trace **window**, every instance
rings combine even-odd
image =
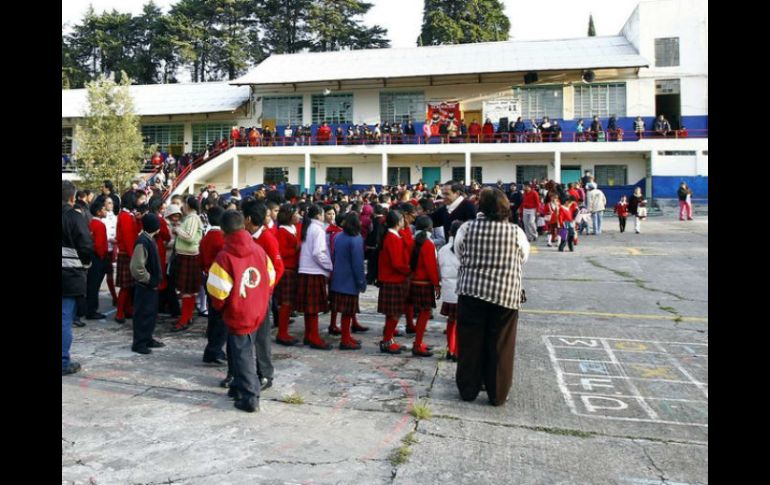
[[[380,122],[386,122],[403,124],[411,118],[414,121],[422,121],[426,113],[426,106],[424,92],[380,92]]]
[[[212,143],[216,140],[225,137],[229,137],[231,128],[236,124],[232,122],[201,124],[192,124],[193,140],[192,150],[195,152],[202,152],[206,150],[208,144]]]
[[[278,184],[287,181],[286,174],[283,168],[277,167],[265,167],[264,169],[263,184]]]
[[[471,181],[465,180],[465,167],[452,167],[452,179],[457,182],[461,181],[465,181],[465,184],[468,185],[473,181],[480,183],[482,183],[482,167],[471,167]]]
[[[143,125],[141,128],[142,135],[145,147],[154,144],[158,144],[158,150],[164,152],[169,152],[169,146],[184,146],[184,124],[175,124],[173,125],[167,124],[165,125]]]
[[[333,95],[312,95],[312,122],[315,124],[320,124],[324,122],[331,124],[347,124],[352,123],[353,115],[353,94],[335,94]]]
[[[528,120],[533,118],[540,119],[544,116],[551,118],[563,118],[563,105],[562,86],[557,87],[513,88],[514,94],[514,98],[518,98],[521,102],[521,115],[524,120]]]
[[[606,118],[613,115],[619,117],[626,116],[626,87],[625,83],[620,83],[616,84],[596,84],[575,86],[574,91],[574,98],[575,118],[582,118],[590,120],[595,115],[601,118]]]
[[[72,151],[72,146],[73,128],[62,128],[62,156],[67,156],[71,155]]]
[[[531,181],[535,179],[539,180],[543,180],[547,178],[547,165],[517,165],[516,170],[516,183],[521,184]]]
[[[388,167],[388,185],[393,186],[401,184],[410,184],[410,167]]]
[[[594,167],[595,179],[599,186],[620,186],[627,185],[627,165],[597,165]]]
[[[274,97],[263,97],[262,116],[263,120],[274,120],[275,125],[298,125],[302,123],[303,107],[303,100],[302,96],[278,96]]]
[[[659,38],[655,39],[655,63],[656,67],[662,67],[679,66],[679,37],[672,37],[670,38]]]
[[[353,178],[353,171],[352,167],[327,167],[326,172],[326,177],[327,183],[336,184],[341,184],[345,185],[352,184]]]

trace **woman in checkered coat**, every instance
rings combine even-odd
[[[324,216],[323,207],[319,204],[313,204],[306,211],[301,230],[301,246],[299,263],[296,302],[296,308],[304,313],[305,327],[304,343],[315,349],[330,350],[331,346],[320,337],[318,329],[318,314],[328,310],[328,279],[333,268],[332,262],[329,254],[323,222]]]
[[[199,245],[203,235],[203,223],[198,215],[199,207],[198,200],[193,196],[188,196],[183,207],[184,218],[181,225],[173,229],[176,236],[175,245],[175,256],[174,260],[176,280],[176,287],[182,298],[182,311],[179,319],[172,331],[179,331],[186,330],[191,325],[195,303],[195,297],[201,287],[202,271],[199,256]]]
[[[380,347],[381,352],[400,355],[402,348],[394,339],[396,327],[399,319],[404,312],[404,303],[408,295],[409,284],[408,280],[411,270],[409,263],[409,250],[406,243],[399,232],[404,226],[404,217],[398,210],[390,210],[385,219],[386,230],[379,244],[378,269],[379,294],[378,299],[378,312],[386,315],[386,320]]]

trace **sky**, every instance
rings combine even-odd
[[[505,11],[511,22],[511,40],[532,40],[586,37],[589,14],[593,14],[597,36],[617,35],[640,0],[550,0],[547,4],[523,0],[503,0]],[[375,5],[364,18],[364,22],[368,25],[378,24],[387,29],[389,38],[393,47],[413,47],[420,32],[422,20],[423,0],[368,0]],[[72,25],[80,22],[90,3],[97,12],[115,9],[122,12],[140,13],[143,5],[149,0],[62,0],[62,24]],[[165,13],[176,0],[155,0],[156,3]]]

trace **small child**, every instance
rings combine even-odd
[[[457,361],[457,341],[456,337],[457,317],[457,296],[455,292],[457,280],[457,274],[460,264],[458,259],[454,251],[454,238],[459,228],[462,224],[462,221],[454,221],[451,226],[449,232],[449,242],[438,251],[438,260],[440,271],[442,291],[442,304],[440,313],[447,317],[447,326],[446,330],[447,342],[446,360]]]
[[[575,226],[579,234],[589,233],[589,223],[591,219],[591,215],[589,210],[585,207],[581,207],[574,221]]]
[[[161,266],[156,241],[152,238],[160,229],[160,223],[158,218],[155,214],[149,213],[143,216],[142,223],[143,230],[136,239],[135,247],[130,262],[130,273],[134,280],[134,299],[133,340],[132,351],[142,354],[150,354],[152,348],[165,347],[163,343],[153,338],[158,312],[158,286],[162,279]]]
[[[436,249],[430,237],[432,230],[432,219],[427,216],[421,216],[416,219],[415,226],[417,230],[410,258],[410,266],[413,273],[410,288],[409,300],[411,305],[419,311],[415,331],[416,335],[412,349],[412,355],[422,357],[429,357],[433,355],[423,340],[432,308],[436,307],[435,300],[440,297],[440,280]]]
[[[577,243],[577,239],[574,222],[574,218],[578,213],[578,205],[575,197],[570,196],[567,201],[566,205],[561,206],[563,226],[564,226],[562,230],[563,234],[558,250],[562,253],[566,243],[568,245],[570,252],[574,252],[574,247]]]
[[[235,211],[226,211],[221,218],[221,226],[225,236],[225,244],[223,250],[219,252],[209,271],[207,289],[211,299],[212,307],[220,311],[228,331],[228,339],[233,378],[227,395],[235,399],[234,407],[247,412],[259,411],[260,383],[257,376],[256,361],[256,334],[260,324],[266,324],[271,288],[274,284],[275,276],[271,261],[260,245],[253,242],[252,237],[245,229],[243,215]]]
[[[620,231],[622,234],[625,230],[627,218],[629,214],[628,204],[627,200],[627,196],[623,195],[614,209],[615,214],[617,214],[619,222],[620,227]]]

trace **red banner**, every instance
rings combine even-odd
[[[460,102],[443,102],[441,103],[428,103],[428,120],[434,121],[445,122],[449,117],[450,113],[453,114],[453,119],[458,121],[461,119],[460,106]],[[438,114],[438,119],[436,119],[436,114]]]

